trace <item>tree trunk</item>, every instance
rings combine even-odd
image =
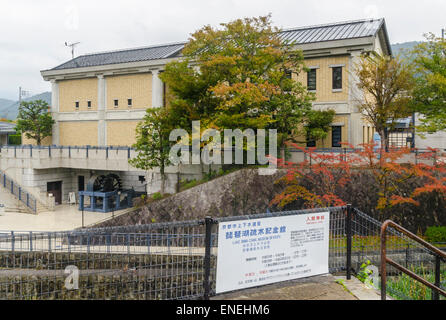
[[[165,173],[164,166],[163,164],[160,168],[161,184],[161,188],[160,192],[162,196],[163,195],[165,194]]]
[[[383,153],[386,152],[387,148],[387,138],[385,133],[385,129],[379,129],[378,132],[381,138],[380,155],[380,159],[379,157],[380,162],[380,166],[382,166],[383,162]]]
[[[181,168],[181,164],[178,164],[177,177],[176,192],[178,193],[180,192],[180,188],[181,174],[180,170]]]
[[[377,132],[379,132],[381,139],[381,148],[382,150],[387,152],[388,144],[388,138],[385,129],[381,129]]]
[[[286,154],[285,153],[285,147],[283,144],[280,151],[280,154],[281,152],[280,157],[284,162],[284,164],[286,160],[285,158]]]

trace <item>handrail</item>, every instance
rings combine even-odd
[[[28,208],[34,213],[37,213],[37,201],[35,197],[31,194],[25,190],[23,190],[22,186],[9,177],[4,171],[0,170],[0,183],[5,189],[6,187],[6,181],[8,180],[10,184],[7,189],[12,195],[16,197]],[[14,193],[14,186],[19,189],[18,190],[18,195]]]
[[[386,282],[387,278],[386,269],[386,264],[388,263],[402,272],[414,279],[422,283],[433,290],[433,299],[438,300],[439,298],[438,293],[446,297],[446,291],[440,288],[440,260],[446,261],[446,253],[437,248],[409,231],[401,226],[390,220],[386,220],[381,227],[381,232],[380,236],[381,240],[381,300],[386,300]],[[389,226],[404,234],[411,239],[419,243],[436,255],[435,280],[435,284],[433,284],[424,279],[386,256],[386,231]]]

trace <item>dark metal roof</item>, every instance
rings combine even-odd
[[[382,26],[385,30],[385,24],[384,19],[368,19],[364,20],[360,20],[328,24],[312,26],[283,30],[280,34],[280,38],[285,41],[296,44],[303,44],[338,40],[342,40],[366,37],[375,36]],[[177,56],[184,47],[185,41],[180,43],[122,50],[83,55],[73,59],[54,68],[51,70],[57,70],[87,67],[152,60],[170,58]],[[387,32],[385,31],[386,43],[388,44]]]
[[[327,41],[351,39],[374,36],[380,29],[385,19],[369,19],[367,20],[362,20],[343,22],[313,26],[283,30],[279,36],[282,40],[297,44],[302,44]]]
[[[16,125],[14,123],[4,122],[0,122],[0,134],[14,134],[16,132],[15,129]]]
[[[163,59],[172,57],[179,53],[183,48],[185,43],[177,43],[175,44],[163,45],[131,49],[90,54],[80,56],[73,59],[52,69],[53,70],[67,69],[84,67],[88,67],[123,63]]]

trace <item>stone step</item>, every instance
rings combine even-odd
[[[46,207],[38,201],[36,201],[36,212],[29,208],[13,194],[5,188],[0,183],[0,202],[5,202],[5,212],[11,212],[30,213],[35,214],[49,210]]]

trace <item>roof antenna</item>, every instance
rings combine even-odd
[[[71,47],[72,57],[73,60],[74,58],[74,50],[75,46],[79,44],[81,42],[77,42],[69,44],[66,42],[65,41],[65,46],[70,47]]]

